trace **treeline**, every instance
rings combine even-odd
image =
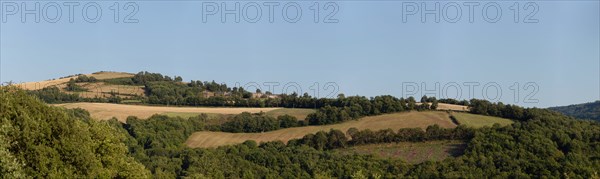
[[[428,126],[426,130],[419,128],[406,128],[400,129],[396,132],[391,129],[387,129],[376,131],[374,131],[367,129],[360,131],[355,128],[351,128],[345,133],[339,130],[332,129],[328,132],[321,131],[314,134],[309,134],[300,139],[295,139],[288,141],[288,145],[294,146],[307,145],[319,150],[328,150],[349,147],[359,145],[382,143],[415,142],[439,140],[469,140],[474,137],[475,129],[460,125],[455,128],[442,128],[437,125]],[[351,138],[351,141],[346,135],[347,133]]]
[[[264,107],[268,105],[272,105],[270,101],[267,101],[255,99],[248,99],[253,95],[242,88],[233,87],[233,89],[227,88],[226,84],[218,84],[214,82],[206,82],[203,86],[201,82],[184,83],[180,83],[168,81],[163,81],[159,82],[150,82],[145,84],[145,90],[148,101],[146,102],[153,104],[178,105],[201,106],[234,106],[257,107]],[[209,89],[214,90],[216,91],[210,91]]]
[[[440,103],[453,104],[458,105],[469,106],[469,101],[467,100],[462,100],[458,101],[460,100],[445,98],[447,99],[439,99],[438,102]]]
[[[225,84],[216,83],[215,81],[198,81],[192,80],[188,83],[181,82],[183,79],[179,76],[170,77],[159,73],[152,73],[145,71],[136,74],[132,77],[128,78],[121,78],[98,80],[93,77],[82,75],[68,82],[66,90],[75,92],[87,90],[76,84],[80,82],[92,82],[101,81],[109,84],[126,85],[133,85],[144,86],[145,95],[135,98],[142,101],[140,103],[171,105],[202,106],[256,107],[312,108],[317,109],[327,106],[336,107],[340,109],[333,109],[341,113],[342,117],[332,117],[324,121],[343,121],[347,119],[344,113],[346,113],[352,118],[359,116],[374,115],[393,112],[411,110],[433,109],[437,108],[438,101],[434,98],[425,96],[420,101],[428,104],[416,105],[417,101],[412,97],[406,99],[402,98],[396,98],[388,95],[378,96],[370,98],[362,96],[354,96],[346,97],[342,94],[338,95],[338,98],[319,98],[313,97],[306,93],[300,95],[296,93],[271,96],[272,92],[266,91],[261,97],[255,98],[252,93],[241,87],[229,87]],[[91,99],[62,98],[48,101],[46,102],[53,103],[58,101],[67,102],[90,101]],[[114,99],[104,101],[119,102],[122,100]],[[92,99],[97,102],[104,102],[103,100]],[[316,123],[332,123],[326,122],[316,121]],[[43,99],[50,99],[47,97],[40,97]],[[258,88],[256,92],[261,92]]]
[[[95,77],[91,76],[89,77],[86,75],[80,75],[76,78],[75,78],[74,82],[80,83],[81,82],[94,82],[98,81]]]
[[[318,111],[307,116],[308,123],[311,125],[319,125],[339,123],[345,121],[359,118],[365,116],[377,115],[382,114],[415,110],[423,110],[436,109],[438,104],[438,103],[435,97],[431,97],[423,96],[420,105],[416,105],[416,100],[412,97],[406,99],[393,97],[388,95],[379,96],[369,99],[365,97],[354,96],[352,97],[341,97],[331,101],[333,106],[327,105],[318,109]]]
[[[246,112],[236,115],[226,122],[222,124],[220,128],[222,132],[243,133],[241,132],[249,133],[253,133],[270,131],[277,130],[282,128],[297,127],[306,125],[304,121],[299,121],[296,117],[288,115],[281,115],[276,118],[271,116],[269,116],[264,113],[253,114]]]
[[[133,99],[139,99],[135,97],[127,98],[122,98],[117,94],[113,92],[109,92],[109,97],[104,98],[100,97],[96,97],[90,98],[82,97],[77,93],[68,93],[62,92],[59,88],[55,86],[47,87],[37,90],[27,91],[28,94],[32,95],[37,97],[46,103],[54,104],[58,103],[81,102],[87,102],[110,103],[121,103],[122,100]]]
[[[492,116],[500,117],[505,118],[522,121],[532,119],[537,116],[547,115],[550,116],[555,115],[560,116],[561,114],[549,110],[536,108],[524,108],[519,106],[513,105],[509,105],[511,104],[506,105],[500,102],[496,103],[493,103],[486,100],[472,99],[469,103],[469,107],[470,113]]]
[[[72,77],[67,83],[66,87],[64,88],[66,91],[77,92],[84,92],[88,90],[84,88],[77,84],[76,83],[76,79],[75,81]]]
[[[36,96],[45,102],[53,104],[56,103],[75,102],[82,101],[82,100],[78,94],[70,94],[62,92],[61,92],[59,88],[55,86],[51,86],[53,87],[47,87],[39,90],[27,91],[30,94]]]

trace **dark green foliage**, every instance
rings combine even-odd
[[[122,142],[124,136],[106,124],[90,120],[89,113],[80,109],[66,111],[56,107],[51,107],[28,95],[23,91],[10,87],[0,87],[0,121],[0,159],[0,178],[7,178],[130,178],[141,178],[148,177],[148,172],[143,166],[127,155],[127,148]]]
[[[593,120],[600,121],[600,101],[595,101],[595,102],[579,104],[566,106],[548,108],[548,109],[562,113],[568,116],[571,116],[580,119],[589,119]]]
[[[304,126],[304,121],[297,121],[299,120],[295,117],[290,115],[285,114],[287,115],[282,115],[277,117],[277,119],[279,122],[279,127],[282,128],[286,128],[295,127]]]
[[[110,97],[107,98],[107,101],[110,103],[121,103],[121,102],[123,99],[114,92],[111,91],[110,93]]]
[[[164,115],[154,115],[147,119],[142,120],[132,116],[128,117],[126,123],[124,126],[128,133],[137,139],[139,144],[147,148],[179,148],[185,141],[189,135],[196,131],[200,131],[204,129],[204,122],[208,117],[204,114],[186,119],[176,117],[168,117]],[[156,135],[160,136],[162,137],[156,137]]]
[[[416,103],[412,97],[406,99],[400,98],[400,99],[387,95],[377,96],[369,100],[364,97],[355,96],[349,97],[343,97],[327,102],[333,105],[327,104],[316,112],[308,115],[307,120],[310,125],[321,125],[338,123],[366,116],[375,115],[398,112],[414,110],[430,110],[429,104],[425,103],[421,105],[417,106]],[[423,99],[428,99],[425,95]],[[431,99],[435,102],[435,97]]]
[[[169,117],[162,115],[154,115],[147,119],[139,119],[135,117],[128,117],[126,124],[121,124],[115,120],[111,121],[112,125],[121,128],[121,133],[128,134],[128,138],[126,143],[129,147],[130,155],[134,157],[143,164],[158,178],[175,178],[177,174],[182,172],[182,167],[186,158],[182,154],[187,150],[184,146],[184,142],[193,132],[203,130],[208,117],[203,114],[198,116],[187,119],[176,117]]]
[[[75,80],[75,82],[79,83],[82,82],[96,82],[97,80],[96,78],[92,76],[90,77],[89,77],[85,75],[82,75],[78,76]]]
[[[327,106],[324,107],[319,109],[317,112],[309,114],[307,117],[307,121],[308,120],[310,125],[321,125],[337,123],[353,119],[350,115],[349,113],[351,113],[350,108],[346,107],[342,108]]]
[[[438,108],[438,101],[434,96],[433,99],[431,102],[430,109],[435,110]]]
[[[158,73],[152,73],[145,71],[144,72],[140,72],[135,75],[134,76],[132,79],[133,83],[136,84],[140,85],[144,85],[149,82],[160,81],[174,81],[168,76],[163,76],[162,74]]]
[[[134,81],[133,83],[133,78],[125,77],[121,78],[116,78],[100,80],[103,82],[108,84],[117,85],[135,85]]]
[[[72,102],[76,102],[81,100],[79,95],[77,94],[69,94],[61,92],[59,88],[58,88],[54,86],[50,87],[47,87],[39,90],[31,91],[27,91],[31,94],[36,96],[42,100],[47,103],[57,103]]]
[[[469,108],[471,113],[506,118],[510,119],[523,121],[531,119],[537,116],[561,116],[559,113],[548,110],[541,109],[535,108],[529,108],[525,109],[525,108],[514,105],[505,105],[502,103],[492,103],[488,101],[484,100],[472,99],[470,102]]]
[[[188,98],[195,97],[199,94],[201,90],[197,88],[189,88],[187,85],[179,83],[168,81],[162,81],[158,82],[148,82],[145,86],[145,90],[148,97],[148,102],[152,104],[180,105],[186,103],[186,98],[189,102]]]
[[[459,101],[455,99],[439,99],[438,102],[442,103],[451,104],[462,105],[467,106],[469,105],[469,101],[465,100]]]
[[[27,93],[37,97],[43,101],[47,103],[55,104],[56,103],[78,102],[109,102],[109,99],[96,97],[94,98],[84,98],[79,96],[79,94],[70,94],[59,91],[61,90],[55,86],[51,86],[53,87],[48,87],[38,90],[31,91],[27,91]]]
[[[251,133],[270,131],[279,129],[280,127],[279,121],[275,118],[264,114],[263,113],[259,114],[253,114],[245,112],[234,117],[229,121],[222,124],[220,129],[225,132],[229,132],[238,133],[242,132]]]
[[[439,127],[438,125],[429,126],[424,132],[421,128],[409,128],[399,129],[397,133],[390,129],[382,130],[374,132],[368,129],[361,131],[359,131],[354,128],[349,129],[347,132],[352,138],[350,142],[351,145],[359,145],[377,143],[404,142],[418,142],[436,140],[467,140],[471,139],[474,135],[475,129],[469,128],[461,125],[455,128],[448,129]]]
[[[79,92],[87,91],[88,90],[84,88],[77,84],[75,80],[71,78],[67,83],[67,86],[65,88],[66,91]]]

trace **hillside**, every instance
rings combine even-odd
[[[568,116],[571,116],[580,119],[589,119],[593,120],[600,121],[600,101],[596,101],[594,102],[579,104],[564,106],[552,107],[548,108],[548,109],[562,113]]]
[[[17,84],[15,86],[28,90],[36,90],[41,89],[47,87],[59,85],[65,85],[71,79],[76,79],[77,77],[85,75],[85,76],[97,78],[95,79],[99,80],[103,80],[121,78],[129,78],[134,76],[135,75],[131,73],[121,72],[113,72],[103,71],[101,72],[97,72],[89,74],[84,74],[72,75],[55,79],[41,81],[33,82],[28,82]]]
[[[455,118],[457,124],[478,128],[488,126],[486,127],[491,127],[495,124],[499,124],[501,126],[506,126],[514,123],[515,122],[509,119],[491,116],[479,115],[461,112],[454,112],[450,114]]]
[[[360,176],[372,178],[488,178],[494,177],[511,178],[541,178],[561,176],[568,178],[597,178],[600,167],[600,124],[592,121],[575,120],[544,109],[529,108],[472,100],[470,106],[473,111],[487,116],[468,114],[467,120],[483,120],[494,123],[501,119],[487,120],[491,117],[509,118],[515,124],[503,127],[499,125],[480,128],[469,128],[462,125],[455,127],[449,118],[450,112],[423,109],[419,112],[404,109],[388,110],[405,103],[388,102],[371,110],[380,113],[367,113],[359,108],[330,107],[326,110],[319,109],[317,117],[333,119],[334,124],[322,125],[317,123],[302,127],[295,127],[260,133],[235,133],[243,135],[228,138],[220,132],[205,132],[209,130],[219,130],[218,123],[210,124],[210,117],[206,115],[193,116],[188,119],[158,115],[145,119],[131,118],[125,125],[115,120],[103,121],[92,120],[87,111],[80,109],[70,110],[48,106],[24,92],[11,87],[0,87],[1,110],[0,147],[0,178],[55,178],[59,177],[82,178],[148,178],[149,171],[155,178],[332,178],[350,178]],[[259,144],[255,141],[248,141],[235,145],[249,136],[262,137],[259,135],[299,129],[310,132],[321,130],[287,142],[272,141]],[[208,145],[209,140],[223,138],[233,144],[212,148],[191,148],[187,145]],[[291,138],[288,134],[282,133],[263,137],[274,139],[278,137]],[[361,112],[364,116],[354,119],[347,115]],[[340,131],[355,126],[361,129]],[[389,128],[399,130],[377,130]],[[264,138],[255,138],[260,142]]]
[[[247,140],[253,140],[257,142],[280,141],[287,142],[288,140],[301,138],[308,134],[313,134],[322,131],[327,131],[331,129],[336,129],[345,132],[351,128],[356,128],[360,130],[369,129],[375,131],[385,129],[397,130],[403,128],[420,128],[424,129],[431,125],[436,124],[444,128],[452,128],[456,126],[450,119],[448,113],[431,111],[432,112],[405,112],[366,117],[359,119],[338,124],[315,126],[296,127],[267,132],[257,133],[235,133],[219,132],[203,131],[194,133],[185,143],[190,147],[200,147],[204,148],[243,143]]]

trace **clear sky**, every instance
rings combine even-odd
[[[343,94],[371,96],[389,94],[401,97],[410,92],[402,87],[418,85],[420,89],[416,96],[421,96],[422,83],[440,97],[469,98],[469,84],[480,83],[473,88],[472,97],[494,99],[504,102],[526,106],[546,107],[594,101],[600,99],[600,9],[598,0],[568,1],[536,1],[533,5],[522,1],[485,1],[476,6],[466,6],[464,2],[442,1],[428,1],[424,4],[407,1],[335,1],[334,5],[319,0],[318,22],[314,23],[315,1],[280,1],[278,6],[273,6],[273,22],[269,22],[270,8],[261,1],[226,1],[225,7],[218,1],[134,1],[132,5],[119,0],[118,24],[114,22],[114,1],[96,1],[98,6],[81,3],[77,6],[67,6],[65,1],[39,1],[40,23],[35,23],[35,14],[21,14],[20,9],[35,9],[35,1],[2,1],[0,31],[0,81],[26,82],[43,80],[79,73],[90,73],[103,70],[131,72],[148,71],[181,76],[186,80],[213,80],[231,85],[240,84],[274,82],[281,84],[272,91],[276,93],[283,92],[283,85],[295,82],[306,92],[315,95],[315,82],[319,84],[319,97],[325,97],[333,88],[324,89],[326,82],[334,82]],[[235,9],[235,2],[240,3],[240,22],[236,24],[234,14],[225,14],[225,23],[221,22],[221,9]],[[426,22],[422,22],[420,9],[434,10],[436,2],[440,4],[440,23],[435,23],[435,14],[424,14]],[[296,6],[303,11],[296,23],[287,22],[294,21]],[[73,7],[73,22],[69,22],[69,7]],[[96,8],[102,9],[102,16],[95,18]],[[497,16],[496,6],[501,9],[503,15]],[[127,18],[136,6],[137,10],[131,18]],[[61,16],[57,16],[57,5],[61,10]],[[487,16],[483,15],[483,7],[487,7]],[[262,11],[257,17],[257,4]],[[488,88],[486,96],[483,89],[486,84]],[[285,5],[287,16],[282,14]],[[441,84],[436,91],[435,83]],[[471,14],[474,22],[468,21]],[[517,8],[519,16],[515,19]]]

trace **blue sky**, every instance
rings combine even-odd
[[[213,15],[203,9],[212,1],[132,1],[139,8],[132,19],[137,19],[139,23],[123,23],[123,18],[131,12],[133,5],[124,10],[125,2],[119,1],[119,23],[113,22],[114,12],[111,7],[116,1],[96,1],[103,14],[96,23],[86,22],[82,14],[84,3],[74,7],[74,21],[69,23],[68,10],[63,1],[39,1],[41,10],[46,6],[49,20],[56,16],[53,2],[62,7],[62,15],[57,23],[50,23],[41,16],[40,23],[35,23],[33,14],[26,15],[23,23],[20,12],[13,15],[12,4],[23,10],[21,1],[2,1],[2,22],[0,26],[0,81],[26,82],[42,80],[80,73],[89,73],[102,70],[131,72],[146,71],[158,72],[168,75],[180,75],[186,80],[213,80],[231,85],[240,84],[274,82],[280,83],[275,92],[282,92],[284,84],[295,83],[314,96],[318,82],[319,96],[323,97],[332,92],[331,88],[324,89],[326,82],[334,82],[343,94],[371,96],[389,94],[400,97],[407,94],[404,86],[424,83],[426,88],[435,92],[438,97],[469,97],[469,84],[476,83],[472,97],[492,99],[524,106],[544,107],[588,102],[600,99],[600,22],[599,1],[539,1],[532,5],[522,1],[484,1],[474,8],[474,22],[468,22],[469,8],[456,0],[462,11],[459,22],[451,23],[440,16],[440,23],[435,23],[433,15],[425,15],[427,22],[422,22],[420,13],[405,15],[412,1],[335,1],[338,10],[331,19],[337,19],[338,23],[323,23],[323,19],[333,10],[334,6],[319,0],[319,23],[314,22],[314,12],[311,7],[315,1],[282,1],[274,9],[274,22],[269,22],[268,10],[263,1],[226,1],[225,6],[231,10],[236,2],[250,10],[236,23],[233,15],[225,15],[227,21],[222,24],[220,13]],[[302,10],[302,15],[296,23],[286,22],[281,8],[290,2],[297,3]],[[482,8],[489,3],[497,3],[502,10],[502,14],[495,23],[485,21]],[[452,5],[453,1],[438,1],[441,9],[448,6],[447,17],[452,19],[457,13]],[[245,21],[244,17],[251,19],[257,14],[253,9],[253,2],[262,7],[261,19],[255,23]],[[426,1],[426,4],[416,3],[418,8],[434,9],[436,1]],[[538,23],[523,23],[524,19],[533,12],[535,6],[538,10],[529,20],[537,19]],[[519,23],[514,23],[514,5],[519,2]],[[488,7],[487,18],[494,19],[496,11]],[[286,17],[293,18],[296,11],[289,6]],[[88,7],[87,14],[91,20],[96,12]],[[28,9],[33,8],[35,1],[25,1]],[[485,96],[483,87],[492,85]],[[213,1],[219,8],[223,8],[220,1]],[[458,91],[455,84],[460,87],[461,96],[456,95]],[[436,82],[440,84],[439,89],[435,89]]]

